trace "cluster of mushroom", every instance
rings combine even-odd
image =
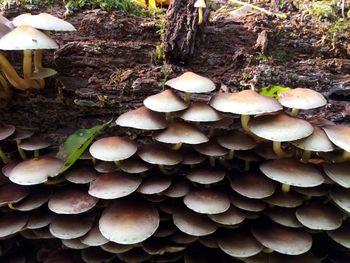
[[[327,102],[321,94],[309,89],[291,89],[282,94],[278,100],[263,96],[252,90],[216,94],[209,101],[191,102],[190,93],[209,93],[215,89],[214,83],[207,78],[188,72],[167,82],[168,89],[146,98],[143,106],[120,115],[116,121],[117,125],[130,129],[139,129],[150,135],[150,142],[132,140],[126,137],[110,136],[96,140],[73,168],[63,174],[59,174],[63,161],[49,155],[26,160],[16,164],[10,163],[2,167],[3,181],[0,192],[1,213],[0,222],[0,237],[10,244],[19,235],[24,239],[33,240],[32,245],[39,239],[46,239],[46,250],[55,253],[43,253],[43,246],[32,251],[42,262],[202,262],[308,262],[337,262],[338,256],[348,261],[350,221],[347,217],[350,212],[350,127],[335,124],[325,120],[306,121],[297,116],[299,110],[321,107]],[[240,115],[241,124],[233,120]],[[185,92],[183,100],[178,91]],[[290,113],[282,107],[294,109]],[[63,245],[58,249],[56,241]]]
[[[0,18],[0,50],[23,50],[23,77],[20,77],[14,68],[4,55],[0,53],[0,98],[7,99],[10,95],[10,90],[8,82],[15,88],[20,90],[33,89],[40,89],[44,88],[45,84],[44,78],[46,78],[56,74],[56,71],[50,68],[44,68],[42,65],[42,53],[44,49],[57,49],[58,45],[49,35],[51,31],[75,31],[74,26],[63,20],[46,13],[42,13],[37,15],[23,14],[16,17],[11,21],[2,16]],[[34,61],[32,64],[33,58],[32,50],[34,50]],[[34,63],[34,70],[32,65]]]

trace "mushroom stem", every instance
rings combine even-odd
[[[198,25],[201,25],[203,22],[203,8],[199,7],[198,10],[199,17],[198,20]]]
[[[228,156],[227,154],[227,159],[233,159],[235,151],[234,153],[234,150],[231,149],[229,152]]]
[[[187,105],[191,104],[190,103],[190,99],[191,95],[189,92],[185,92],[185,95],[184,100]]]
[[[8,202],[8,207],[12,210],[17,210],[13,207],[13,203],[11,201],[9,204]]]
[[[281,188],[283,192],[289,192],[290,190],[290,185],[286,184],[282,184],[282,187]]]
[[[165,175],[171,175],[172,173],[166,170],[164,166],[165,165],[158,165],[159,169],[161,172],[162,173]]]
[[[176,151],[180,149],[182,146],[182,142],[178,142],[180,143],[177,143],[171,148]]]
[[[311,151],[305,150],[304,150],[302,154],[301,161],[301,162],[305,163],[309,163],[308,162],[311,156]]]
[[[209,162],[211,167],[215,167],[215,157],[211,156],[209,158]]]
[[[250,170],[250,161],[245,160],[245,166],[244,170],[245,172]]]
[[[34,67],[36,71],[38,71],[42,69],[42,49],[38,49],[34,51]],[[45,86],[45,80],[43,79],[37,79],[38,82],[41,89],[43,89]]]
[[[299,111],[299,109],[295,108],[293,108],[291,114],[292,117],[296,117],[298,115]]]
[[[212,137],[214,133],[214,127],[210,126],[208,133],[208,137]]]
[[[270,248],[266,247],[264,247],[263,250],[263,252],[269,254],[274,252],[274,250]]]
[[[35,150],[34,153],[34,158],[38,158],[39,156],[39,150]]]
[[[350,152],[344,150],[342,154],[340,156],[336,156],[336,157],[332,159],[332,162],[337,163],[339,163],[347,161],[349,158],[350,160]]]
[[[61,183],[67,180],[65,178],[63,175],[59,175],[61,176],[54,177],[53,179],[49,179],[44,183],[47,185],[53,185]]]
[[[172,121],[172,117],[171,112],[166,112],[165,115],[166,120],[168,121]]]
[[[11,161],[9,157],[4,153],[0,145],[0,158],[4,164],[6,164],[10,162]]]
[[[92,157],[92,162],[95,167],[96,164],[96,158]]]
[[[31,88],[38,88],[38,84],[36,81],[28,79],[24,79],[20,77],[19,76],[13,67],[4,55],[0,54],[0,68],[3,73],[6,77],[12,86],[16,87],[15,88],[23,90]]]
[[[29,49],[27,49],[23,51],[23,71],[24,79],[27,80],[31,78],[32,74],[32,51]]]
[[[243,129],[249,134],[251,134],[251,132],[248,126],[248,123],[250,119],[250,115],[241,115],[241,124]]]
[[[291,156],[289,155],[283,151],[283,149],[281,147],[281,142],[273,141],[273,149],[276,155],[281,158],[286,158]]]
[[[120,168],[120,162],[118,161],[114,161],[114,163],[117,169],[119,170]]]
[[[21,140],[16,140],[17,146],[18,151],[22,159],[25,160],[27,159],[27,157],[23,149],[20,148],[19,145],[21,142]]]

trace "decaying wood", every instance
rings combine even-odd
[[[165,21],[166,19],[165,32],[162,41],[163,43],[165,55],[166,60],[172,63],[176,62],[185,63],[189,60],[193,53],[194,44],[197,31],[198,27],[197,23],[198,19],[198,14],[194,6],[195,0],[174,0],[169,7],[166,16]]]

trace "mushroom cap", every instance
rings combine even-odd
[[[236,207],[243,210],[251,212],[260,212],[264,210],[266,205],[265,203],[258,199],[252,199],[241,196],[237,194],[231,196],[231,203]]]
[[[71,182],[75,184],[85,184],[89,183],[95,179],[97,178],[98,174],[96,171],[90,168],[82,166],[83,167],[74,167],[65,173],[64,175],[67,181]],[[115,166],[114,162],[113,165]]]
[[[11,30],[15,28],[15,27],[12,22],[5,17],[1,15],[0,16],[0,24],[4,24],[5,25],[10,29],[11,29]]]
[[[29,151],[33,151],[43,149],[49,147],[51,144],[45,140],[39,137],[31,137],[24,141],[19,144],[18,147],[24,150]]]
[[[49,31],[76,31],[75,27],[71,24],[70,23],[52,15],[47,13],[41,13],[37,15],[25,14],[18,16],[12,20],[12,23],[17,27],[24,25],[30,26],[37,29]]]
[[[258,114],[276,112],[282,110],[282,106],[278,102],[278,101],[270,97],[263,96],[252,90],[244,90],[239,92],[233,93],[219,93],[212,97],[210,101],[210,105],[215,109],[222,112],[227,112],[235,114],[246,115],[254,115]]]
[[[293,209],[281,207],[274,206],[264,211],[267,216],[276,223],[277,223],[283,226],[293,228],[299,228],[303,226],[298,220],[295,215],[295,210]]]
[[[328,137],[335,145],[348,152],[350,152],[350,127],[343,125],[332,125],[328,126],[322,127],[326,133]]]
[[[214,83],[209,79],[205,77],[199,75],[192,72],[188,72],[184,73],[178,77],[169,80],[164,84],[174,89],[185,92],[194,93],[205,93],[213,91],[216,88]]]
[[[153,166],[145,162],[138,157],[133,157],[128,159],[120,162],[120,169],[125,172],[128,173],[133,174],[137,174],[142,173],[148,170]]]
[[[298,208],[296,212],[296,216],[299,222],[306,227],[310,229],[317,230],[334,230],[338,228],[342,225],[342,221],[343,217],[342,215],[335,207],[319,203],[313,202]]]
[[[158,194],[164,191],[169,188],[172,182],[171,178],[170,177],[166,177],[163,175],[152,175],[148,177],[143,179],[141,184],[137,190],[139,192],[143,194],[149,195],[154,194]]]
[[[222,114],[218,112],[209,105],[205,103],[199,102],[195,102],[191,104],[189,108],[179,115],[179,117],[186,121],[199,122],[212,122],[221,120],[224,116]]]
[[[18,232],[24,228],[28,220],[28,214],[19,212],[11,212],[9,213],[2,213],[0,219],[0,238],[3,238],[9,236]]]
[[[113,242],[109,242],[101,246],[101,249],[105,250],[105,251],[118,254],[120,253],[124,253],[130,250],[135,247],[132,245],[126,245],[118,244]]]
[[[154,136],[154,139],[161,142],[166,143],[176,144],[179,143],[194,144],[198,144],[206,142],[209,140],[206,135],[201,132],[198,128],[188,123],[180,121],[175,121],[177,122],[172,122],[167,129],[159,133]]]
[[[0,23],[0,38],[7,34],[7,33],[11,32],[12,29],[7,26],[7,25]]]
[[[291,117],[285,114],[277,114],[275,115],[264,115],[258,116],[254,118],[249,121],[248,125],[252,133],[260,137],[268,140],[281,142],[292,141],[307,137],[312,134],[313,130],[313,126],[306,121],[298,118]]]
[[[313,126],[314,129],[312,134],[310,136],[291,142],[293,145],[301,149],[309,151],[323,152],[327,152],[335,150],[335,147],[329,139],[323,129],[322,129],[317,126]]]
[[[1,185],[0,188],[0,206],[5,205],[9,203],[16,203],[22,200],[29,195],[30,191],[27,187],[21,186],[16,184],[8,183],[9,184]]]
[[[55,237],[61,239],[72,239],[81,237],[88,233],[89,231],[92,227],[93,222],[85,216],[81,215],[58,215],[50,224],[49,229],[51,234]]]
[[[289,228],[279,225],[275,223],[268,222],[260,223],[252,226],[252,233],[255,238],[263,245],[268,248],[270,248],[282,254],[291,255],[299,255],[309,251],[312,245],[312,237],[307,233],[299,229]]]
[[[192,169],[186,174],[186,178],[193,182],[201,184],[205,184],[205,185],[217,183],[225,178],[225,170],[220,168],[203,166],[199,166],[201,167],[196,167]]]
[[[350,192],[346,189],[342,189],[340,190],[334,190],[330,192],[330,196],[334,203],[343,210],[347,212],[348,213],[350,213]]]
[[[149,109],[153,111],[160,112],[174,112],[183,110],[187,108],[188,106],[184,101],[171,90],[167,89],[158,94],[152,95],[146,98],[143,102],[145,106]]]
[[[228,196],[223,192],[216,190],[205,188],[198,188],[193,190],[186,195],[183,200],[185,205],[190,209],[198,213],[205,214],[217,214],[222,213],[228,210],[230,206],[230,200]]]
[[[54,177],[58,175],[61,167],[63,166],[63,161],[57,158],[47,156],[43,156],[38,158],[26,160],[18,164],[10,171],[9,175],[9,179],[13,182],[17,184],[24,185],[34,185],[46,182],[49,177]]]
[[[108,161],[118,161],[126,159],[132,156],[137,150],[137,145],[133,141],[128,138],[124,137],[113,136],[111,137],[107,137],[100,139],[96,141],[90,146],[89,150],[92,156],[99,160]]]
[[[327,102],[325,98],[319,93],[311,89],[303,88],[297,88],[293,89],[290,89],[284,92],[279,94],[279,96],[278,100],[280,104],[286,107],[290,108],[303,109],[303,110],[312,109],[324,106]]]
[[[214,157],[218,157],[226,155],[229,151],[225,148],[222,147],[217,143],[213,140],[210,141],[205,143],[202,143],[194,146],[194,149],[198,152],[204,155]]]
[[[207,216],[213,221],[221,225],[232,226],[238,225],[239,224],[243,222],[246,218],[246,212],[243,211],[231,205],[229,209],[226,211],[222,213],[216,214],[211,214]]]
[[[105,199],[114,199],[130,195],[132,193],[138,188],[141,183],[141,177],[134,175],[127,174],[119,172],[115,172],[113,173],[108,173],[99,175],[95,180],[90,183],[89,194],[98,198]]]
[[[115,201],[114,203],[104,210],[99,221],[99,228],[103,236],[109,240],[121,244],[135,244],[145,240],[154,234],[159,225],[159,215],[157,209],[148,203],[146,202],[128,201],[125,200],[121,201]]]
[[[95,224],[86,235],[80,238],[80,241],[84,244],[88,246],[100,246],[108,243],[109,242],[101,233],[99,229],[98,224]]]
[[[172,216],[173,216],[173,221],[176,226],[183,232],[189,235],[194,236],[203,236],[211,234],[215,232],[217,228],[217,225],[209,219],[206,215],[200,214],[197,213],[187,209],[182,208],[184,209],[176,209]]]
[[[254,172],[246,172],[246,173],[234,175],[230,177],[230,184],[232,189],[241,195],[250,198],[256,199],[260,199],[265,198],[272,195],[275,191],[276,186],[275,183],[264,176],[260,173]]]
[[[194,3],[194,7],[197,8],[206,8],[206,5],[205,0],[198,0]]]
[[[349,162],[346,162],[342,163],[324,163],[323,166],[324,171],[328,177],[341,186],[345,188],[350,188],[350,164]]]
[[[116,124],[123,127],[127,127],[145,130],[157,130],[167,128],[168,124],[163,115],[157,112],[152,111],[147,108],[143,106],[134,110],[129,111],[119,116],[116,121]]]
[[[18,27],[2,37],[0,40],[0,49],[5,50],[20,50],[33,49],[31,50],[40,49],[57,49],[58,47],[57,43],[45,34],[38,30],[29,26],[24,25]]]
[[[85,243],[84,245],[79,238],[75,238],[77,239],[68,239],[62,240],[62,244],[66,247],[68,248],[80,250],[80,249],[84,249],[88,247]]]
[[[166,189],[163,194],[169,197],[176,198],[182,197],[186,195],[191,189],[191,186],[188,181],[184,179],[181,177],[177,178],[175,178],[169,188]]]
[[[15,131],[15,126],[11,125],[2,125],[4,126],[0,126],[0,141],[1,141],[7,138],[12,135]]]
[[[280,190],[275,192],[272,196],[265,198],[264,201],[272,206],[275,206],[287,208],[294,208],[299,206],[304,202],[304,198],[302,195],[292,192],[293,191],[285,192]]]
[[[180,154],[178,152],[166,147],[166,146],[158,144],[148,144],[150,145],[145,145],[138,153],[139,157],[144,161],[148,163],[160,165],[175,165],[181,162],[182,158]]]
[[[36,209],[46,203],[49,199],[51,192],[49,189],[43,188],[39,188],[37,189],[33,189],[30,194],[30,195],[20,202],[12,205],[15,210],[24,211],[31,211]]]
[[[240,131],[236,130],[232,130],[229,134],[225,135],[218,136],[216,139],[219,145],[230,150],[248,150],[252,149],[256,146],[256,142],[251,137],[244,133]]]
[[[182,155],[183,159],[181,162],[182,164],[189,165],[193,165],[201,163],[206,159],[206,156],[200,154],[191,147],[190,146],[186,147],[187,146],[182,146],[180,150],[180,151]]]
[[[85,212],[93,208],[97,203],[98,199],[90,195],[86,192],[82,190],[74,189],[65,189],[55,192],[51,197],[48,203],[48,206],[50,210],[58,214],[80,214]]]
[[[227,233],[222,237],[219,238],[218,242],[219,248],[229,255],[233,257],[244,258],[253,256],[261,252],[264,247],[248,232],[240,230],[234,230]]]
[[[46,209],[39,209],[33,211],[30,216],[28,222],[26,226],[26,228],[31,229],[38,229],[43,228],[49,225],[55,217],[55,214],[50,211]]]
[[[349,221],[345,221],[341,227],[335,230],[331,231],[327,231],[327,233],[334,241],[343,246],[350,249],[350,239],[349,235],[350,231],[350,223]]]
[[[301,163],[293,159],[281,159],[279,160],[273,160],[264,162],[260,166],[260,170],[268,177],[273,180],[286,184],[294,186],[303,187],[311,187],[320,185],[324,182],[324,178],[318,169],[311,165],[307,164]]]

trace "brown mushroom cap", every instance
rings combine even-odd
[[[272,196],[266,198],[263,200],[272,206],[275,206],[288,208],[292,208],[300,206],[303,203],[304,199],[302,195],[292,192],[293,191],[285,192],[281,190],[275,192]]]
[[[198,236],[194,236],[189,234],[187,234],[181,231],[177,231],[174,235],[170,237],[170,240],[176,242],[174,243],[183,244],[190,244],[198,240],[199,238]],[[183,227],[186,228],[185,223]],[[202,217],[205,218],[206,220],[206,217]],[[180,222],[179,224],[181,224]]]
[[[263,222],[265,223],[260,222],[260,224],[256,224],[252,226],[252,233],[255,238],[263,245],[268,248],[272,249],[282,254],[291,255],[298,255],[302,254],[306,252],[311,248],[312,244],[312,237],[307,233],[301,230],[293,228],[289,228],[273,223]]]
[[[262,138],[267,139],[273,141],[281,142],[292,141],[307,137],[312,134],[313,130],[313,126],[306,121],[298,118],[291,117],[285,114],[278,114],[274,115],[264,115],[258,116],[254,118],[249,121],[248,125],[252,133]]]
[[[179,178],[175,178],[169,188],[168,188],[162,193],[165,195],[169,197],[176,198],[182,197],[186,195],[191,189],[191,186],[188,181],[180,177]]]
[[[201,184],[213,184],[218,182],[224,179],[225,177],[225,170],[220,168],[211,167],[203,166],[199,166],[201,167],[196,167],[192,169],[186,174],[186,178],[193,182]]]
[[[154,136],[154,139],[160,142],[167,143],[175,144],[179,143],[194,144],[198,144],[206,142],[209,140],[206,135],[205,135],[196,127],[188,123],[180,121],[175,121],[177,122],[172,122],[167,129],[161,132]]]
[[[301,187],[311,187],[320,185],[324,182],[324,178],[322,174],[313,166],[309,164],[300,163],[293,159],[282,159],[278,160],[273,160],[264,162],[260,165],[260,169],[265,175],[273,180],[286,184]]]
[[[303,226],[298,220],[295,215],[295,211],[294,209],[279,207],[272,207],[264,211],[267,216],[276,223],[277,223],[283,226],[293,228],[299,228]]]
[[[78,214],[83,213],[93,208],[97,203],[98,199],[90,195],[86,192],[82,190],[74,189],[65,189],[58,191],[52,195],[48,203],[48,206],[50,210],[58,214]]]
[[[21,128],[17,127],[14,134],[13,133],[9,139],[16,141],[30,138],[35,132],[36,131],[31,129]]]
[[[194,146],[194,149],[198,152],[204,155],[214,157],[218,157],[226,155],[229,151],[218,144],[215,141],[211,140],[211,141],[204,143],[199,144]]]
[[[330,192],[330,196],[334,203],[342,209],[348,213],[350,213],[350,192],[346,189],[343,189],[339,190],[334,190]]]
[[[101,246],[101,249],[105,250],[105,251],[117,254],[122,253],[124,253],[130,250],[135,247],[132,245],[126,245],[118,244],[113,242],[109,242]]]
[[[2,125],[4,126],[0,126],[0,141],[1,141],[7,138],[12,135],[15,131],[15,126],[11,125]]]
[[[228,196],[223,192],[211,189],[205,188],[198,188],[193,190],[186,195],[183,200],[185,205],[192,210],[198,213],[205,214],[217,214],[222,213],[228,210],[230,206],[230,200]]]
[[[80,241],[84,244],[88,246],[100,246],[108,243],[109,242],[101,233],[97,224],[95,225],[94,225],[86,235],[80,238]]]
[[[263,96],[252,90],[244,90],[239,92],[233,93],[219,93],[212,97],[210,101],[210,105],[215,109],[222,112],[226,112],[243,115],[254,115],[258,114],[276,112],[282,110],[282,106],[274,99],[270,97]]]
[[[19,144],[18,147],[22,149],[27,151],[31,151],[43,149],[49,147],[51,144],[42,138],[38,137],[31,137],[24,141]]]
[[[254,172],[248,172],[246,173],[234,175],[230,177],[230,184],[233,190],[242,195],[249,198],[260,199],[265,198],[272,195],[275,191],[276,186],[274,182],[263,176],[262,174]]]
[[[149,109],[153,111],[166,113],[167,112],[174,112],[183,110],[187,108],[188,106],[184,101],[171,90],[167,89],[168,90],[165,90],[160,93],[147,97],[143,102],[145,106]]]
[[[317,126],[313,126],[314,129],[312,134],[308,137],[291,142],[293,145],[301,149],[310,151],[314,151],[327,152],[335,150],[335,147],[328,138],[326,134],[322,129]]]
[[[19,212],[13,212],[9,213],[2,213],[0,219],[0,238],[3,238],[9,236],[18,232],[24,228],[27,222],[28,218],[28,214]]]
[[[183,232],[189,235],[194,236],[203,236],[211,234],[215,232],[217,228],[216,224],[211,221],[207,216],[193,212],[193,211],[184,208],[182,209],[177,209],[173,214],[173,220],[175,225]]]
[[[62,240],[62,244],[66,247],[68,248],[80,250],[89,247],[89,246],[82,243],[79,238],[75,238],[77,239],[68,239]]]
[[[345,188],[350,188],[350,178],[349,174],[350,168],[350,164],[349,162],[346,162],[342,163],[334,163],[336,164],[329,163],[325,163],[323,164],[323,168],[327,176],[333,180],[335,182],[341,186]]]
[[[298,221],[306,227],[310,229],[317,230],[334,230],[340,227],[342,223],[342,219],[343,219],[342,215],[338,210],[331,206],[313,202],[303,206],[297,209],[296,214]]]
[[[0,40],[0,49],[5,50],[19,50],[32,49],[30,50],[39,49],[57,49],[58,47],[57,43],[44,33],[32,27],[25,25],[23,25],[16,28],[2,37]]]
[[[125,172],[128,173],[133,174],[137,174],[142,173],[148,170],[153,166],[143,161],[138,157],[134,156],[126,160],[121,161],[120,165],[120,169]]]
[[[95,179],[97,178],[98,174],[97,172],[90,168],[86,167],[73,167],[73,168],[66,172],[64,175],[67,181],[71,182],[75,184],[85,184],[89,183]],[[114,167],[116,166],[113,163]]]
[[[93,222],[90,219],[83,215],[58,215],[50,224],[49,229],[52,235],[57,238],[62,239],[72,239],[81,237],[85,235],[92,227]]]
[[[188,109],[179,115],[179,117],[186,121],[197,122],[212,122],[220,120],[224,117],[223,116],[222,114],[218,112],[209,105],[205,103],[199,102],[194,102],[196,103],[192,103]]]
[[[328,126],[322,127],[326,133],[328,137],[335,145],[348,152],[350,152],[350,127],[343,125],[332,125]]]
[[[265,203],[260,200],[256,199],[252,199],[241,196],[237,194],[231,196],[231,203],[236,207],[246,211],[253,212],[260,212],[264,210],[266,205]]]
[[[319,93],[313,90],[305,88],[294,88],[296,89],[291,89],[287,90],[282,93],[279,94],[279,96],[278,101],[284,106],[289,108],[304,109],[304,110],[317,108],[326,105],[327,102],[325,98]]]
[[[124,201],[116,201],[103,211],[102,215],[99,221],[99,227],[102,234],[105,237],[109,240],[121,244],[135,244],[143,241],[154,234],[159,225],[159,215],[157,210],[147,202],[139,202],[122,200]]]
[[[47,13],[41,13],[37,15],[25,14],[23,14],[13,19],[12,23],[17,27],[22,25],[26,25],[39,29],[49,31],[76,31],[76,30],[72,24],[59,18]]]
[[[114,199],[130,195],[132,193],[137,190],[137,189],[141,183],[141,177],[134,175],[127,174],[119,172],[109,173],[99,175],[96,180],[95,180],[90,183],[89,194],[98,198],[105,199]]]
[[[229,134],[220,136],[216,138],[217,141],[219,145],[230,150],[248,150],[253,149],[256,145],[256,143],[251,137],[244,133],[240,131],[236,130],[232,130]]]
[[[239,230],[234,230],[227,233],[222,237],[218,241],[219,246],[224,252],[233,257],[244,258],[253,256],[257,254],[262,251],[263,247],[250,233],[245,231]]]
[[[29,195],[30,191],[27,187],[22,186],[15,184],[10,183],[0,186],[0,206],[5,205],[9,203],[16,203],[22,200]]]
[[[188,165],[193,165],[201,163],[206,159],[206,156],[200,154],[191,147],[190,146],[186,147],[187,146],[182,146],[180,150],[179,150],[183,158],[184,159],[180,162],[183,164]]]
[[[17,184],[24,185],[33,185],[42,183],[47,181],[49,177],[54,177],[58,175],[60,170],[63,165],[63,161],[57,158],[46,156],[41,157],[24,161],[15,166],[9,173],[9,179],[13,182]]]
[[[160,165],[175,165],[181,162],[182,158],[179,152],[173,150],[163,145],[157,144],[148,144],[143,147],[138,153],[139,157],[144,161],[148,163]]]
[[[111,136],[113,137],[108,137],[100,139],[96,141],[91,145],[89,150],[92,156],[99,160],[108,161],[118,161],[126,159],[130,157],[137,151],[137,147],[135,143],[128,138],[123,137]]]
[[[341,227],[335,230],[331,231],[327,231],[327,233],[334,241],[343,246],[349,249],[350,249],[350,240],[349,236],[350,230],[350,223],[349,221],[345,221]]]
[[[116,256],[113,252],[113,254],[109,252],[105,251],[98,247],[89,247],[87,248],[82,250],[81,253],[81,257],[85,263],[92,263],[109,262]]]
[[[325,182],[324,184],[314,187],[303,188],[301,187],[292,187],[293,190],[300,194],[310,197],[320,197],[328,195],[329,189]]]
[[[100,161],[99,161],[94,165],[94,168],[97,172],[102,173],[112,173],[118,170],[118,168],[114,162]]]
[[[12,206],[15,210],[24,211],[29,211],[34,210],[46,203],[49,199],[51,192],[49,189],[44,188],[41,188],[37,189],[33,189],[30,194],[30,195],[20,202],[12,205]]]
[[[48,226],[52,221],[55,217],[56,215],[50,211],[45,209],[41,209],[37,210],[34,210],[31,214],[29,218],[28,222],[26,226],[29,229],[39,229]]]
[[[158,194],[164,191],[169,188],[172,182],[171,178],[167,176],[166,178],[164,175],[152,175],[148,177],[143,179],[141,184],[137,190],[139,192],[143,194],[149,195],[154,194]]]
[[[168,125],[167,121],[165,119],[164,115],[161,114],[156,112],[152,111],[145,107],[141,107],[134,110],[129,111],[119,116],[116,121],[116,124],[123,127],[127,127],[145,130],[157,130],[166,128]]]
[[[184,73],[178,77],[169,80],[164,84],[174,89],[185,92],[194,93],[205,93],[213,91],[216,88],[214,83],[209,79],[201,76],[192,72],[186,72]]]
[[[246,212],[243,211],[231,205],[229,209],[226,211],[222,213],[218,214],[212,214],[207,216],[213,221],[217,223],[222,225],[233,226],[237,225],[243,222],[246,218]]]
[[[294,256],[296,255],[290,256],[274,253],[270,255],[268,263],[282,263],[280,262],[287,263],[321,263],[322,261],[323,260],[314,255],[310,252],[307,252],[307,253],[300,255]]]

